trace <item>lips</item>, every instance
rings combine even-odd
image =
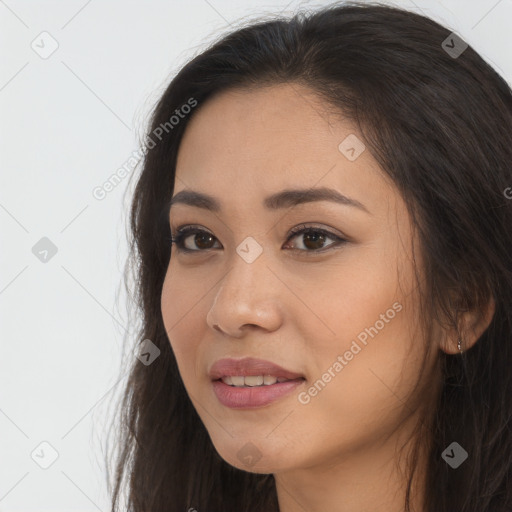
[[[280,379],[292,380],[304,378],[302,374],[296,373],[286,369],[269,361],[250,357],[241,359],[222,359],[215,362],[208,373],[212,381],[218,380],[229,377],[271,376]]]
[[[271,362],[254,358],[245,358],[243,359],[223,359],[216,362],[211,368],[209,374],[212,381],[213,391],[219,401],[223,406],[238,410],[252,409],[267,406],[285,397],[305,385],[305,379],[303,375],[293,372]]]

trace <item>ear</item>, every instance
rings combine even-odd
[[[453,328],[445,331],[445,335],[441,338],[440,349],[448,354],[460,354],[457,344],[460,336],[461,339],[461,350],[466,351],[472,347],[478,340],[489,326],[495,313],[495,299],[491,296],[485,308],[472,310],[458,310],[458,331]]]

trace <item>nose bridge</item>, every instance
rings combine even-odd
[[[246,303],[252,299],[257,299],[260,295],[268,296],[268,280],[270,272],[267,266],[268,261],[261,245],[257,243],[254,239],[250,240],[245,239],[237,248],[230,261],[230,268],[228,272],[222,280],[217,295],[226,294],[230,297],[237,298]],[[264,292],[267,286],[267,293]]]
[[[267,266],[268,261],[262,246],[249,236],[236,248],[236,252],[232,256],[229,270],[221,280],[207,317],[208,322],[211,327],[216,327],[233,335],[238,332],[242,326],[247,324],[258,325],[267,329],[274,329],[279,321],[279,314],[278,301],[275,295],[276,288],[272,284],[272,273]]]

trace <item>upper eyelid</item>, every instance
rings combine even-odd
[[[339,231],[339,234],[333,231],[338,231],[333,228],[317,226],[318,225],[307,225],[307,223],[303,223],[294,227],[288,231],[288,238],[295,235],[299,234],[303,231],[315,229],[319,231],[323,231],[335,237],[345,239],[349,238]],[[201,231],[208,233],[218,239],[212,232],[200,225],[196,224],[184,224],[174,229],[174,231],[171,227],[171,235],[174,237],[194,230]]]
[[[313,224],[320,224],[318,223],[312,223],[313,225],[309,225],[306,223],[302,223],[292,228],[289,232],[290,236],[294,235],[299,234],[303,231],[312,230],[316,230],[325,232],[335,237],[342,238],[348,238],[344,234],[334,229],[334,228],[318,226]],[[335,231],[339,232],[337,233]]]
[[[207,232],[212,234],[213,235],[210,231],[200,225],[194,224],[185,224],[181,226],[179,226],[174,230],[175,234],[180,234],[178,233],[188,231],[194,229],[195,229]],[[171,230],[172,232],[172,227]]]

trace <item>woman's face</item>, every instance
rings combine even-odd
[[[184,253],[174,244],[161,299],[163,319],[184,385],[219,454],[229,463],[248,472],[271,473],[348,460],[362,452],[373,453],[377,461],[382,447],[396,439],[395,427],[418,405],[419,399],[404,405],[419,375],[423,360],[423,342],[419,329],[418,291],[412,261],[413,235],[405,205],[394,185],[385,176],[370,153],[362,147],[354,125],[327,114],[328,108],[312,91],[298,85],[288,84],[257,89],[225,92],[203,105],[188,126],[179,150],[174,196],[185,190],[211,196],[219,208],[213,210],[205,199],[193,205],[178,201],[171,206],[169,218],[173,237],[181,226],[191,225],[203,231],[183,236]],[[309,196],[323,188],[349,199],[337,201]],[[311,228],[309,232],[289,233],[293,229]],[[245,357],[267,361],[247,364]],[[422,264],[416,244],[416,262]],[[280,195],[286,190],[302,191]]]

